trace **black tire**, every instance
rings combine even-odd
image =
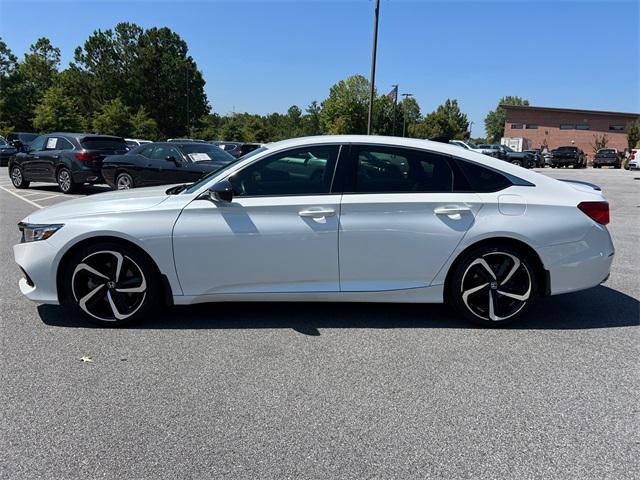
[[[517,160],[512,160],[511,163],[517,166],[523,167],[521,166],[523,166],[521,161],[516,159]]]
[[[10,178],[14,187],[18,189],[23,189],[29,187],[30,183],[29,181],[25,180],[23,172],[21,168],[17,165],[12,165],[10,171]]]
[[[535,300],[538,282],[532,261],[518,249],[506,245],[491,247],[480,247],[469,252],[456,263],[446,286],[446,300],[461,316],[474,323],[486,326],[496,327],[508,324],[521,317]]]
[[[62,193],[67,194],[71,194],[77,190],[78,184],[73,182],[73,177],[69,169],[65,167],[61,167],[58,171],[56,175],[56,180],[60,189]]]
[[[66,303],[81,317],[94,324],[111,327],[120,326],[138,321],[151,314],[156,306],[160,303],[161,295],[160,279],[155,266],[149,258],[134,248],[117,243],[104,242],[91,245],[76,252],[65,266],[63,281]]]
[[[120,190],[126,189],[135,188],[135,186],[133,178],[130,174],[125,172],[121,172],[116,176],[115,183],[115,189]]]

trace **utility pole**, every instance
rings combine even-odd
[[[185,70],[186,76],[185,78],[186,82],[186,109],[187,131],[187,137],[190,137],[191,133],[190,128],[190,114],[189,93],[189,70],[187,69]]]
[[[403,129],[402,136],[406,138],[406,104],[403,103]],[[406,99],[410,97],[413,97],[413,94],[409,93],[403,93],[402,96]]]
[[[396,84],[392,86],[394,94],[394,99],[393,116],[393,120],[392,135],[396,137],[396,114],[398,102],[398,92],[399,86],[400,85]]]
[[[374,19],[374,28],[373,41],[372,56],[370,80],[370,86],[369,105],[368,114],[367,135],[371,135],[372,126],[373,108],[375,85],[376,58],[377,52],[378,27],[379,19],[380,0],[376,0]]]

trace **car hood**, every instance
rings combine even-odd
[[[166,200],[169,196],[165,191],[171,186],[166,185],[159,187],[140,188],[102,193],[60,203],[37,211],[22,220],[29,223],[37,223],[44,224],[74,218],[113,213],[119,213],[137,211],[148,209]]]

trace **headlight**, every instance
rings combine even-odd
[[[17,225],[22,234],[21,242],[25,243],[42,240],[46,240],[61,228],[63,227],[63,224],[51,224],[47,225],[41,224],[30,224],[21,222]]]

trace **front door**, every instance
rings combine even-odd
[[[428,286],[458,245],[472,224],[481,206],[479,197],[464,186],[458,187],[464,180],[447,158],[438,154],[396,147],[354,145],[351,149],[350,161],[345,169],[345,187],[341,207],[339,240],[341,291],[379,291],[415,288]]]
[[[183,210],[174,227],[174,255],[178,276],[185,295],[201,295],[221,293],[280,293],[303,292],[336,292],[339,288],[338,257],[338,226],[340,195],[330,193],[333,174],[340,149],[340,145],[322,145],[292,149],[265,157],[239,171],[229,179],[234,187],[234,197],[231,202],[203,200],[195,200]],[[285,167],[296,163],[293,159],[304,160],[314,158],[307,171],[301,171],[296,164],[295,172]]]

